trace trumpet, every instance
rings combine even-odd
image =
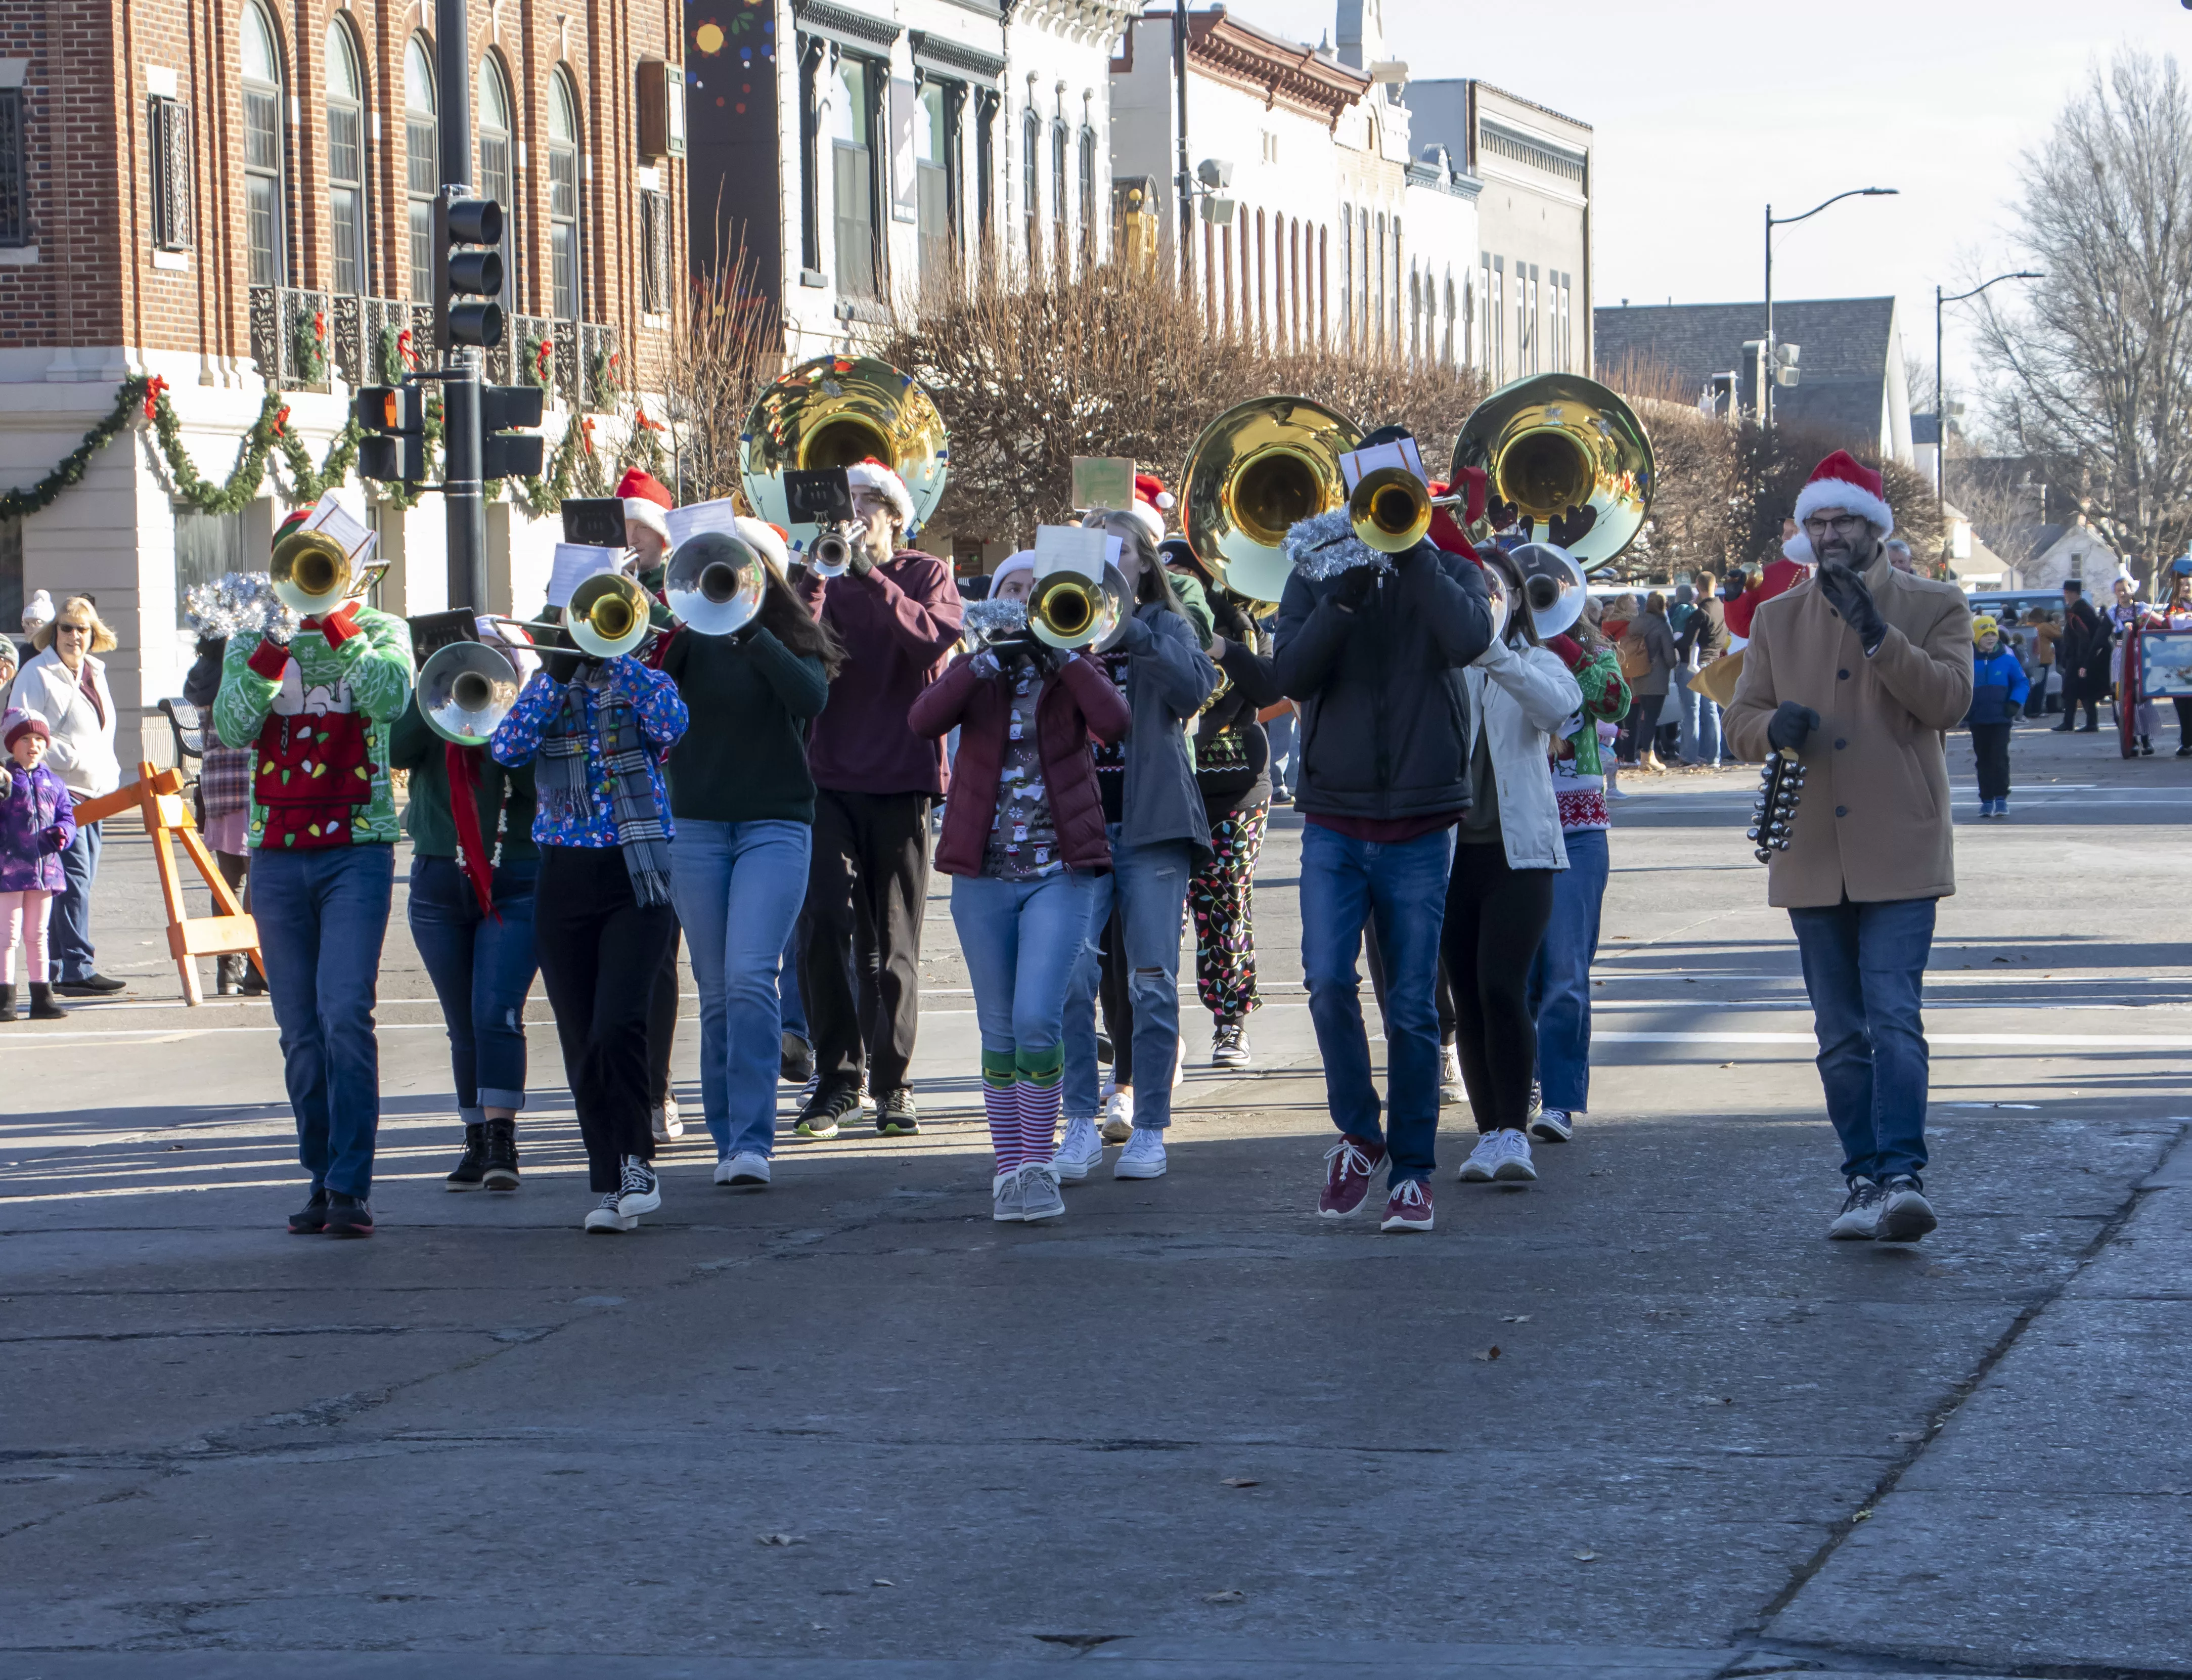
[[[420,713],[435,734],[459,746],[484,747],[516,704],[522,685],[517,665],[504,653],[485,643],[467,640],[453,643],[434,652],[421,666],[415,687]]]
[[[338,609],[346,599],[363,594],[387,569],[384,563],[359,568],[339,543],[319,530],[300,529],[283,539],[273,549],[270,568],[272,591],[282,602],[301,616],[323,615]]]
[[[697,633],[716,637],[734,634],[753,620],[761,610],[766,587],[764,562],[748,544],[726,533],[707,532],[694,535],[672,552],[664,579],[664,596],[674,617]]]
[[[1116,634],[1124,619],[1127,592],[1123,574],[1116,565],[1106,564],[1101,583],[1071,570],[1054,571],[1036,583],[1027,602],[1027,625],[1033,636],[1049,646],[1063,649],[1104,647]]]
[[[843,574],[849,566],[853,543],[861,528],[856,524],[835,523],[823,527],[806,551],[808,568],[819,576],[831,579]]]

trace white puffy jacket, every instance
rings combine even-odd
[[[1581,689],[1560,658],[1546,647],[1516,647],[1497,641],[1464,671],[1470,708],[1470,752],[1473,758],[1479,734],[1487,732],[1507,860],[1511,869],[1566,869],[1568,865],[1549,764],[1550,734],[1582,706]]]
[[[40,713],[52,730],[48,763],[78,801],[114,791],[121,780],[116,751],[117,717],[103,660],[88,653],[83,659],[83,683],[96,690],[100,706],[95,709],[54,649],[49,647],[24,664],[14,684],[9,705]]]

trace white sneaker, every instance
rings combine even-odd
[[[652,1111],[651,1122],[654,1139],[658,1143],[665,1143],[682,1138],[685,1129],[673,1094],[666,1098],[665,1103]]]
[[[1024,1222],[1036,1222],[1060,1217],[1066,1209],[1059,1187],[1059,1174],[1051,1162],[1029,1162],[1017,1171]]]
[[[1183,1083],[1184,1076],[1184,1056],[1179,1052],[1176,1043],[1174,1056],[1174,1069],[1171,1083],[1172,1088],[1177,1089]]]
[[[627,1216],[618,1211],[621,1191],[612,1191],[605,1193],[600,1203],[588,1212],[583,1222],[583,1228],[588,1234],[616,1234],[636,1230],[638,1222],[636,1217]]]
[[[1458,1174],[1463,1182],[1512,1182],[1533,1180],[1537,1177],[1526,1135],[1519,1130],[1504,1129],[1482,1134]]]
[[[1468,1099],[1461,1072],[1457,1046],[1447,1045],[1441,1047],[1441,1099],[1442,1106],[1466,1106]]]
[[[993,1220],[996,1222],[1022,1222],[1025,1219],[1024,1190],[1018,1169],[999,1171],[993,1175]]]
[[[771,1167],[768,1158],[753,1151],[742,1151],[719,1161],[715,1168],[713,1182],[716,1185],[744,1189],[768,1188],[771,1181]]]
[[[616,1203],[619,1214],[635,1220],[636,1216],[659,1209],[661,1200],[659,1181],[650,1165],[638,1157],[628,1156],[624,1158],[621,1188]]]
[[[1101,1128],[1102,1140],[1107,1143],[1126,1143],[1133,1135],[1133,1094],[1131,1089],[1122,1090],[1115,1089],[1106,1101]]]
[[[1164,1175],[1167,1168],[1163,1134],[1161,1129],[1133,1128],[1126,1146],[1114,1164],[1114,1178],[1120,1180],[1152,1179]]]
[[[1067,1121],[1065,1135],[1052,1162],[1060,1181],[1079,1182],[1086,1179],[1090,1170],[1101,1165],[1105,1143],[1093,1118],[1082,1117]]]

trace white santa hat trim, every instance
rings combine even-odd
[[[1839,449],[1822,461],[1798,495],[1794,513],[1800,528],[1813,511],[1831,507],[1866,517],[1883,537],[1893,530],[1896,518],[1881,493],[1871,487],[1881,483],[1880,476]]]
[[[849,485],[856,489],[864,488],[882,492],[890,502],[902,528],[910,530],[915,520],[914,503],[904,480],[896,471],[877,460],[869,460],[852,464],[846,469]]]
[[[1148,502],[1139,498],[1131,506],[1121,511],[1146,533],[1152,546],[1164,540],[1166,533],[1162,514]]]
[[[673,540],[665,517],[666,510],[652,500],[638,497],[626,497],[622,500],[627,531],[635,527],[648,529],[659,535],[667,546]]]
[[[759,554],[781,577],[788,574],[789,551],[785,538],[768,523],[745,516],[737,516],[734,522],[739,536]]]
[[[990,579],[990,595],[994,597],[1004,580],[1009,576],[1020,571],[1033,572],[1036,558],[1033,550],[1014,551],[1000,563]]]

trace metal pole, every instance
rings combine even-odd
[[[1769,203],[1766,208],[1765,231],[1765,287],[1766,321],[1765,337],[1761,353],[1759,405],[1761,429],[1770,429],[1772,422],[1772,375],[1773,346],[1773,318],[1772,272],[1772,233],[1774,223]]]
[[[1185,0],[1174,0],[1173,16],[1173,52],[1177,96],[1177,189],[1179,197],[1180,279],[1184,293],[1192,290],[1194,274],[1192,248],[1193,222],[1193,181],[1189,163],[1188,111],[1188,31]]]
[[[1949,546],[1945,519],[1945,462],[1946,423],[1943,357],[1944,335],[1943,323],[1944,306],[1942,288],[1936,284],[1936,400],[1937,443],[1936,462],[1937,520],[1942,533],[1942,560],[1947,561]]]
[[[485,511],[480,441],[480,354],[475,347],[443,348],[441,353],[449,375],[442,381],[448,589],[448,607],[487,610]],[[469,26],[466,0],[436,0],[437,53],[440,102],[439,151],[442,202],[469,197],[472,134],[470,111]],[[448,246],[445,237],[433,257],[437,265],[447,263]],[[437,217],[437,237],[442,233],[442,219]]]

